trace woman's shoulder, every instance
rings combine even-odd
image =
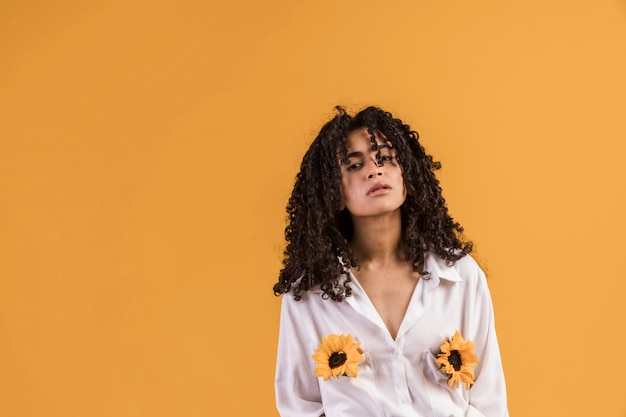
[[[454,263],[454,267],[461,273],[471,273],[478,274],[483,272],[482,269],[476,260],[470,254],[466,254]]]

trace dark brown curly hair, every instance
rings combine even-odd
[[[340,161],[347,160],[346,136],[353,130],[365,127],[382,135],[396,151],[396,157],[403,170],[403,177],[406,189],[406,198],[401,208],[401,219],[406,260],[411,263],[413,270],[420,273],[424,279],[428,279],[428,271],[423,270],[425,252],[432,252],[442,257],[450,265],[472,251],[472,243],[462,239],[463,228],[449,214],[435,172],[442,166],[428,155],[418,141],[419,135],[399,119],[376,107],[368,107],[353,116],[348,115],[342,107],[336,106],[337,115],[324,125],[304,156],[292,193],[287,205],[288,221],[285,231],[287,245],[284,252],[283,267],[273,288],[275,295],[292,292],[296,300],[300,299],[303,293],[317,286],[322,290],[324,297],[338,302],[351,295],[350,281],[348,268],[360,266],[349,245],[353,230],[351,218],[347,209],[341,210],[340,184],[341,180]]]

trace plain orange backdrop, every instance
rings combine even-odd
[[[0,3],[0,415],[10,417],[275,416],[273,385],[279,302],[270,291],[280,269],[286,202],[302,155],[336,103],[354,111],[373,103],[388,109],[418,130],[427,149],[444,164],[440,177],[450,210],[476,245],[476,257],[488,273],[513,416],[625,416],[624,248],[626,201],[626,4],[623,0],[573,1],[277,1],[126,0],[49,2],[8,0]]]

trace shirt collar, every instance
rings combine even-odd
[[[424,263],[424,270],[428,272],[428,279],[425,280],[429,289],[436,288],[439,284],[441,279],[456,283],[463,281],[456,268],[453,266],[446,265],[446,260],[430,252],[426,252]],[[338,256],[338,260],[344,267],[346,265],[342,257]],[[342,275],[340,279],[341,285],[345,281],[346,276]]]
[[[463,282],[463,280],[454,266],[447,265],[445,260],[437,255],[430,252],[425,253],[424,270],[428,272],[428,279],[423,279],[423,284],[428,290],[432,290],[437,287],[442,279],[450,282],[457,283]],[[315,293],[323,293],[318,284],[307,292]],[[343,285],[348,277],[347,275],[343,274],[339,278],[339,285]],[[337,258],[342,265],[347,266],[341,256]]]
[[[429,289],[435,289],[439,284],[441,279],[456,283],[463,281],[458,272],[457,269],[452,266],[447,265],[445,260],[433,253],[427,252],[425,256],[424,270],[428,272],[429,278],[424,280],[424,285]]]

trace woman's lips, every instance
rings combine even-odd
[[[368,190],[367,195],[371,195],[374,196],[378,195],[385,194],[391,190],[391,188],[389,185],[382,183],[379,183],[375,184]]]

